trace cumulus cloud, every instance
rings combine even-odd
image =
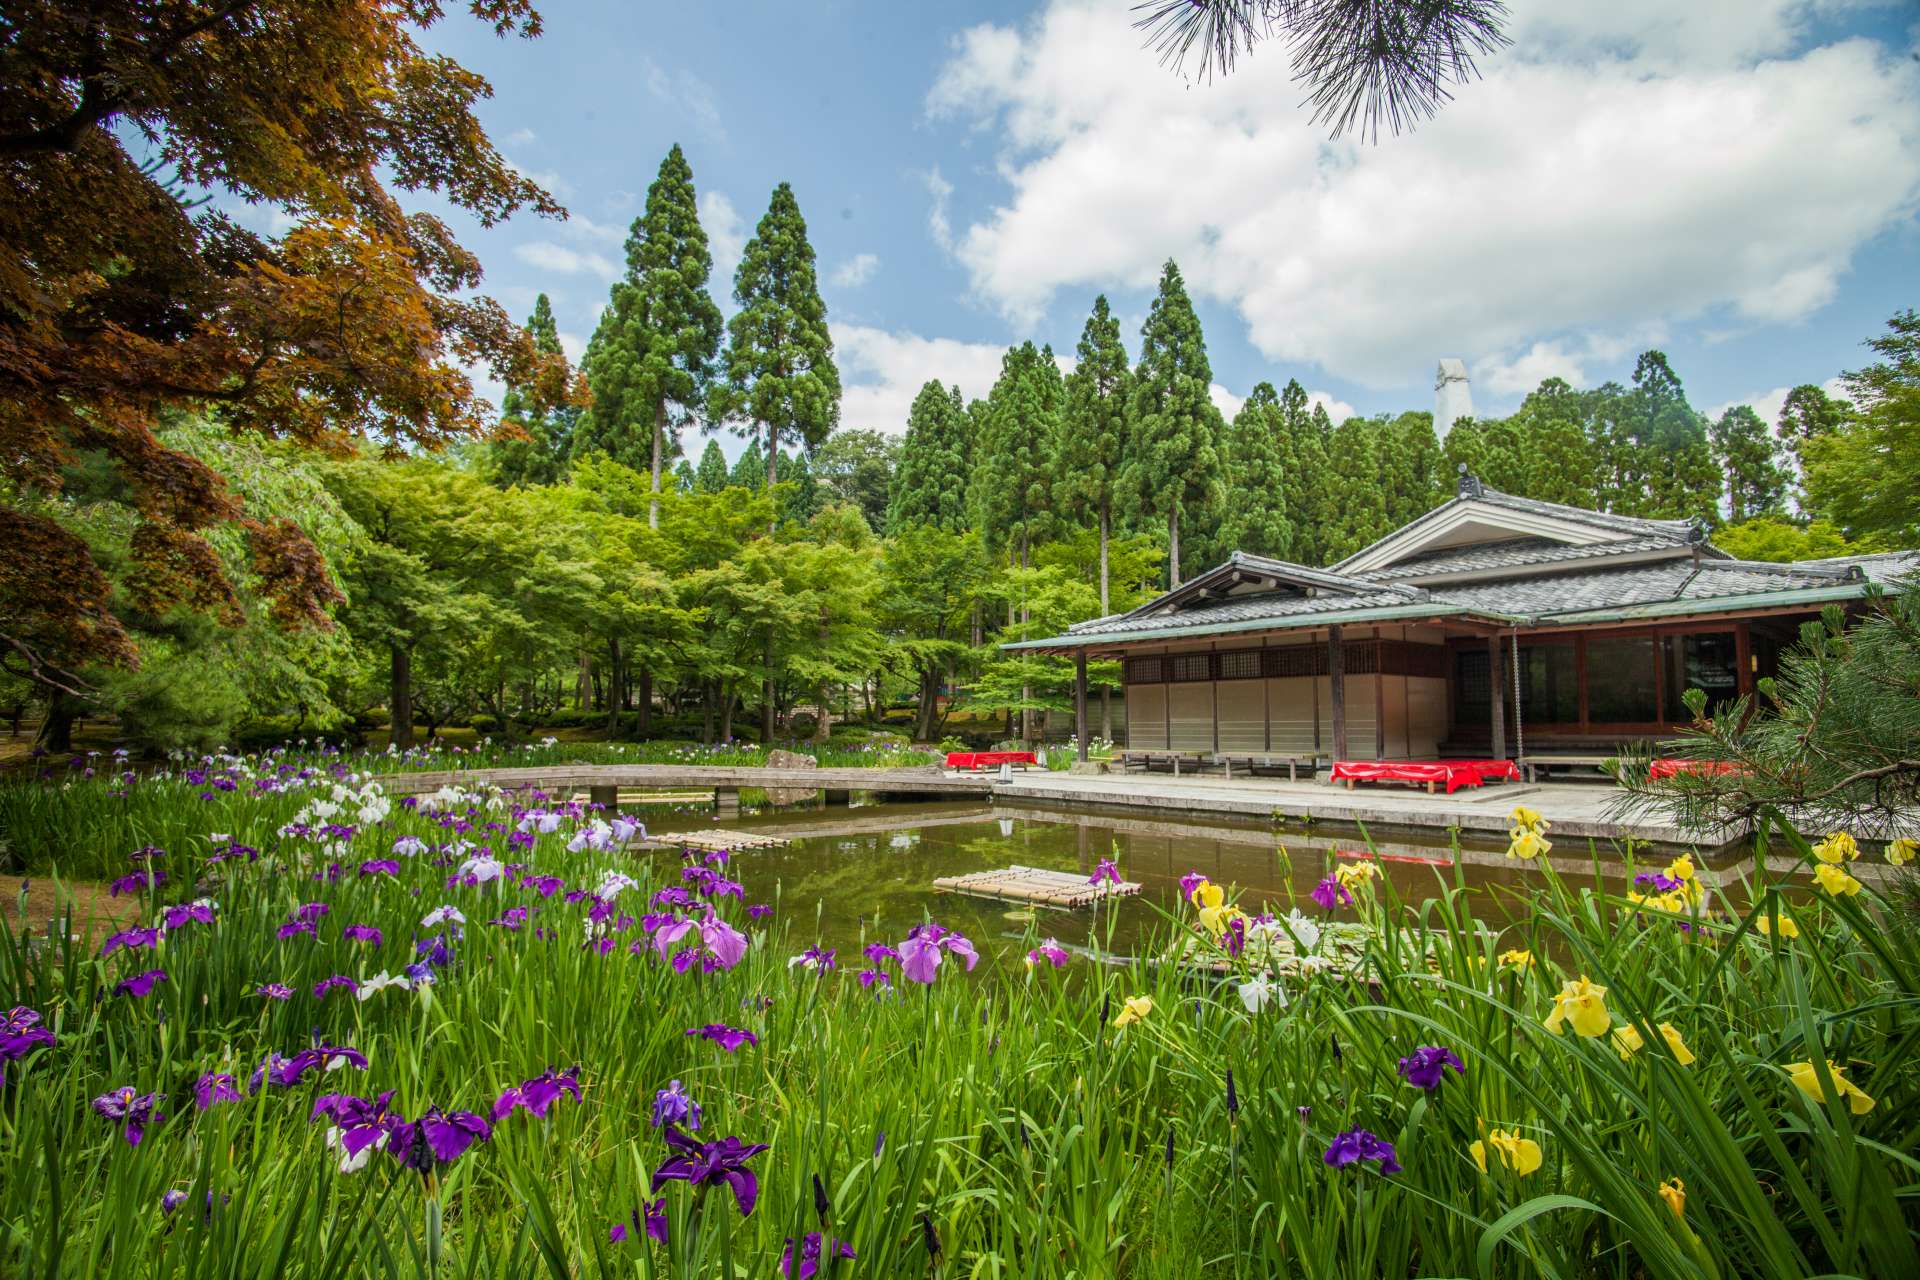
[[[1777,426],[1781,410],[1792,387],[1782,386],[1736,398],[1704,411],[1710,419],[1717,419],[1729,409],[1742,405],[1750,406],[1768,426]],[[1851,399],[1850,393],[1840,379],[1832,378],[1820,385],[1829,396],[1838,399]]]
[[[833,285],[845,288],[857,288],[871,280],[880,267],[880,260],[876,254],[863,252],[856,255],[840,264],[829,277]]]
[[[869,326],[832,323],[831,328],[843,382],[842,425],[904,435],[912,401],[927,380],[937,380],[947,386],[958,385],[967,400],[985,397],[998,379],[1005,346],[943,338],[929,338],[905,331],[896,332]],[[1064,374],[1073,368],[1071,358],[1055,356]]]
[[[931,199],[928,217],[929,232],[936,245],[949,252],[953,251],[954,243],[949,208],[953,188],[936,167],[923,177]]]
[[[611,259],[598,253],[579,250],[547,241],[532,241],[516,245],[513,250],[514,256],[524,263],[541,270],[563,275],[586,274],[610,280],[622,274],[622,267]]]
[[[713,190],[700,192],[698,199],[698,209],[702,226],[706,233],[714,263],[712,280],[716,300],[731,298],[733,276],[743,253],[748,234],[740,216],[726,194]]]
[[[1167,256],[1179,260],[1191,290],[1235,308],[1256,348],[1274,361],[1309,362],[1367,386],[1399,386],[1443,355],[1460,355],[1492,381],[1519,391],[1536,372],[1581,373],[1598,352],[1651,328],[1714,315],[1741,324],[1796,322],[1829,302],[1857,250],[1920,206],[1920,67],[1863,38],[1804,48],[1811,19],[1841,0],[1630,0],[1604,5],[1516,4],[1515,46],[1420,132],[1372,147],[1330,142],[1308,120],[1277,44],[1222,81],[1190,87],[1162,71],[1107,0],[1053,0],[1028,26],[979,25],[963,33],[927,100],[932,116],[988,131],[1005,187],[984,193],[994,207],[971,225],[951,226],[944,178],[934,187],[933,227],[969,274],[973,292],[1021,328],[1036,324],[1059,291],[1150,287]]]
[[[668,109],[681,112],[698,133],[716,143],[725,143],[726,133],[716,96],[710,86],[696,74],[684,67],[670,71],[650,59],[643,57],[638,68],[643,82],[650,96]]]

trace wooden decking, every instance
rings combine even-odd
[[[1087,875],[1015,865],[1008,868],[935,879],[932,886],[938,891],[994,900],[1066,908],[1086,906],[1108,897],[1137,895],[1143,886],[1133,882],[1091,884]]]
[[[713,828],[701,830],[648,834],[647,843],[654,845],[683,847],[707,851],[724,850],[734,852],[758,849],[783,847],[791,842],[787,838],[770,834]]]
[[[376,779],[390,795],[427,794],[448,786],[465,787],[487,784],[514,791],[538,789],[551,793],[571,794],[577,790],[636,788],[735,791],[743,788],[877,792],[891,794],[921,794],[958,798],[991,796],[995,780],[994,775],[953,775],[936,767],[887,769],[849,768],[800,769],[735,766],[646,764],[621,765],[557,764],[553,765],[430,771],[384,775]]]

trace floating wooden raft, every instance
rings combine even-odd
[[[1089,884],[1087,875],[1015,865],[1009,868],[935,879],[932,886],[938,891],[1001,901],[1029,903],[1066,908],[1089,905],[1104,897],[1137,895],[1143,886],[1133,882]]]
[[[790,839],[764,834],[714,829],[665,833],[648,833],[648,844],[708,850],[721,850],[735,851],[788,846]]]

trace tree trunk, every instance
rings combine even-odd
[[[614,734],[618,733],[622,708],[622,658],[621,647],[617,636],[610,635],[608,642],[609,647],[608,732]]]
[[[1109,548],[1111,517],[1108,506],[1103,503],[1099,515],[1099,604],[1100,612],[1103,617],[1108,615],[1110,611],[1109,599]]]
[[[816,744],[823,744],[828,740],[830,727],[830,690],[828,680],[823,676],[819,684],[817,713],[814,740]],[[829,612],[823,605],[819,610],[818,639],[822,656],[826,655],[831,641]]]
[[[651,736],[651,715],[653,696],[652,680],[650,667],[642,666],[639,672],[639,691],[636,732],[638,737],[645,739]]]
[[[712,744],[714,740],[718,691],[716,682],[708,681],[703,684],[702,703],[703,717],[702,742]]]
[[[720,739],[723,743],[731,743],[733,736],[732,725],[736,700],[732,687],[723,685],[719,687],[721,706]]]
[[[934,741],[939,682],[939,672],[933,668],[923,668],[920,673],[919,685],[920,689],[918,712],[915,729],[915,740],[922,742]]]
[[[1181,583],[1181,559],[1179,533],[1179,510],[1177,505],[1169,511],[1169,589],[1177,588]]]
[[[658,496],[661,489],[666,409],[665,397],[656,402],[653,427],[651,467],[651,494],[649,509],[649,529],[657,529],[659,522],[659,505]]]
[[[1034,742],[1035,729],[1035,719],[1031,705],[1022,708],[1022,740],[1030,745]],[[1023,530],[1020,542],[1020,566],[1023,570],[1028,567],[1029,549],[1027,534]],[[1023,591],[1020,612],[1020,621],[1023,627],[1030,622],[1030,611]],[[1022,692],[1022,702],[1029,705],[1032,700],[1032,685],[1023,683]]]
[[[390,686],[390,742],[401,750],[408,750],[413,744],[413,706],[410,649],[396,645],[391,647]]]
[[[763,699],[762,716],[762,746],[772,746],[776,720],[775,683],[773,678],[774,652],[773,636],[770,628],[765,645],[764,657],[765,671],[762,688]]]
[[[768,446],[767,457],[766,491],[771,500],[777,480],[777,461],[778,451],[777,444],[778,428],[773,422],[767,422],[765,431]],[[770,515],[768,530],[769,534],[776,532],[778,521],[778,510],[777,504]]]
[[[65,753],[72,751],[72,736],[74,723],[77,717],[77,703],[69,694],[55,692],[50,699],[47,712],[40,728],[36,744],[51,753]]]

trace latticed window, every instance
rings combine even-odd
[[[1241,651],[1219,654],[1219,678],[1223,680],[1248,679],[1258,678],[1260,674],[1260,651],[1256,650]]]
[[[1177,682],[1189,682],[1206,681],[1211,679],[1211,655],[1203,654],[1177,655],[1168,661],[1171,667],[1170,680]]]
[[[1326,647],[1319,644],[1306,644],[1267,649],[1264,653],[1265,675],[1274,678],[1304,677],[1326,674]]]
[[[1162,683],[1165,679],[1163,658],[1155,657],[1135,657],[1127,660],[1125,670],[1125,681],[1130,684],[1149,684]]]

